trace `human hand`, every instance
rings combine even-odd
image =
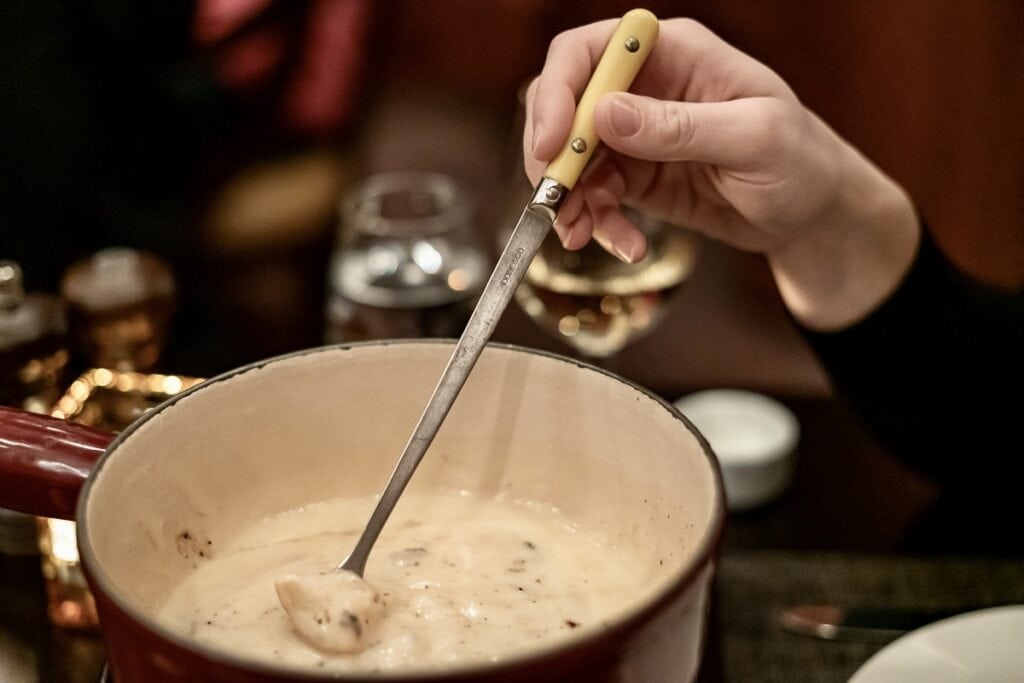
[[[912,258],[917,242],[917,218],[904,192],[804,106],[777,73],[727,44],[698,23],[684,19],[662,21],[658,42],[633,84],[633,92],[605,95],[595,110],[595,128],[605,147],[598,152],[563,206],[555,226],[566,248],[580,248],[592,237],[625,261],[638,261],[647,251],[643,235],[620,211],[624,203],[664,220],[683,225],[739,248],[767,255],[787,305],[800,320],[819,329],[841,326],[864,314],[894,287]],[[616,22],[607,20],[562,33],[552,42],[543,71],[528,89],[524,152],[527,173],[535,183],[567,139],[575,105]]]

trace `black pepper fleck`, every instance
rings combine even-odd
[[[345,615],[349,621],[349,625],[354,632],[357,638],[362,637],[362,626],[358,619],[356,615],[350,612],[346,611]]]

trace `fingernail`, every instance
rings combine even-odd
[[[628,264],[632,264],[636,261],[637,247],[632,241],[626,240],[621,240],[613,243],[613,250],[615,254],[619,259]]]
[[[638,109],[634,106],[622,101],[622,98],[613,98],[610,108],[609,124],[613,133],[621,137],[628,137],[637,133],[640,127],[640,115]]]
[[[539,144],[541,137],[541,128],[539,124],[535,124],[533,130],[532,140],[531,147],[532,152],[535,158],[537,157],[537,152]]]
[[[568,249],[570,242],[573,231],[573,227],[565,227],[556,222],[555,225],[559,228],[558,233],[563,247]]]

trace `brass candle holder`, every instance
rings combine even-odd
[[[115,432],[121,431],[148,410],[176,394],[201,382],[201,378],[184,376],[120,371],[103,368],[95,368],[85,372],[72,383],[50,411],[52,416]],[[46,586],[49,618],[56,626],[78,630],[94,630],[98,625],[95,604],[81,569],[76,540],[76,527],[73,521],[40,517],[38,540]]]

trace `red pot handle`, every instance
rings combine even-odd
[[[78,496],[93,464],[114,438],[113,434],[94,428],[47,416],[0,406],[0,507],[41,516],[74,519]]]

